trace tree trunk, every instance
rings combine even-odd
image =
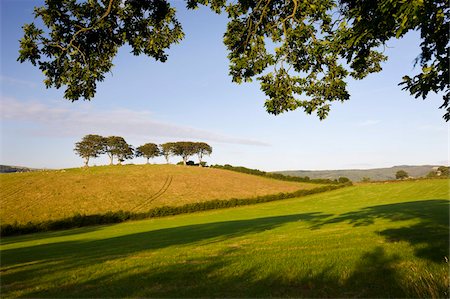
[[[170,156],[166,155],[165,154],[166,164],[169,164],[169,157]]]
[[[149,164],[149,158],[147,156],[147,163],[145,164]]]
[[[187,158],[188,157],[183,156],[183,162],[185,167],[187,164],[187,160],[186,162]]]
[[[199,167],[202,167],[202,155],[200,154],[198,155],[199,163]]]
[[[90,167],[88,165],[89,161],[89,157],[85,157],[85,163],[84,167]]]
[[[112,153],[111,155],[108,154],[110,158],[110,165],[114,165],[113,162],[114,155],[113,157]]]

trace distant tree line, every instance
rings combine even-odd
[[[448,178],[450,175],[450,167],[446,166],[438,166],[440,167],[436,167],[426,175],[426,178]],[[403,170],[398,170],[395,175],[397,180],[411,179],[411,178],[407,172]]]
[[[312,179],[307,176],[303,177],[295,176],[284,175],[279,173],[272,173],[263,171],[256,169],[252,169],[240,166],[234,166],[227,164],[223,165],[213,165],[210,167],[215,168],[224,169],[233,171],[238,172],[260,176],[286,181],[303,182],[322,184],[339,184],[352,185],[351,180],[346,177],[340,177],[334,180],[328,179]]]
[[[212,154],[212,147],[206,143],[202,142],[181,141],[179,142],[170,142],[159,145],[154,143],[147,143],[135,148],[127,143],[123,137],[117,136],[104,137],[99,135],[90,134],[83,137],[81,141],[75,143],[74,151],[84,159],[85,166],[88,167],[90,158],[96,158],[103,154],[107,154],[110,160],[110,165],[114,165],[114,159],[117,159],[119,165],[126,160],[136,157],[143,157],[147,159],[147,165],[150,159],[160,156],[164,156],[168,164],[170,156],[179,156],[183,159],[183,164],[186,165],[189,158],[196,155],[199,161],[198,165],[203,167],[206,163],[203,160],[204,156]]]

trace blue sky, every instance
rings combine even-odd
[[[259,88],[258,82],[239,85],[232,83],[228,73],[227,53],[222,41],[227,22],[226,15],[217,15],[204,8],[187,12],[182,1],[174,1],[186,36],[180,44],[171,47],[167,63],[156,62],[147,56],[133,56],[127,47],[122,47],[114,61],[115,68],[98,87],[96,96],[91,102],[81,101],[72,103],[62,98],[62,90],[45,89],[41,72],[28,63],[21,64],[16,61],[23,24],[32,21],[32,10],[42,1],[20,0],[1,0],[1,143],[0,164],[43,168],[61,168],[82,166],[82,160],[73,153],[74,144],[87,134],[119,135],[135,146],[150,142],[160,143],[181,140],[205,141],[213,146],[213,155],[205,160],[212,164],[232,164],[267,170],[369,168],[408,164],[448,164],[448,125],[442,118],[444,111],[437,108],[442,104],[442,95],[430,95],[427,100],[415,99],[397,85],[403,75],[414,73],[413,62],[419,51],[419,33],[411,33],[401,40],[390,41],[384,53],[390,58],[383,66],[383,71],[372,75],[361,81],[349,81],[350,101],[334,104],[328,118],[320,122],[316,116],[308,116],[300,110],[277,116],[269,115],[263,107],[265,97]],[[91,161],[97,165],[106,164],[108,160],[104,157]],[[144,163],[144,159],[134,159],[132,163]],[[172,158],[171,162],[178,162],[179,158]]]

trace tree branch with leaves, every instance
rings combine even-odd
[[[418,31],[421,37],[420,51],[415,64],[420,67],[418,74],[404,76],[399,84],[414,97],[426,98],[430,93],[443,93],[443,102],[440,108],[445,109],[444,120],[450,120],[449,46],[450,8],[445,0],[398,1],[394,0],[244,0],[231,1],[220,0],[186,0],[188,9],[194,9],[201,5],[209,6],[215,13],[226,13],[229,20],[224,37],[230,63],[230,74],[233,82],[240,83],[258,80],[266,97],[265,109],[274,115],[301,108],[308,114],[315,114],[321,119],[326,118],[334,102],[345,102],[351,98],[346,86],[349,78],[360,80],[372,73],[382,71],[382,62],[387,59],[382,50],[390,39],[403,37],[407,32]],[[34,23],[23,25],[24,35],[20,42],[19,61],[29,61],[40,68],[44,74],[46,87],[65,88],[64,97],[72,101],[83,98],[88,100],[94,97],[97,85],[113,67],[112,60],[120,47],[126,43],[130,44],[134,55],[144,54],[163,62],[167,59],[166,50],[173,44],[180,42],[184,35],[180,24],[176,18],[175,9],[165,0],[46,0],[44,6],[35,9],[35,17],[43,20],[44,28],[38,28]]]

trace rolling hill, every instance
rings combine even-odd
[[[404,170],[412,177],[425,177],[433,168],[439,165],[427,165],[417,166],[401,165],[399,166],[395,166],[388,168],[362,169],[327,170],[295,170],[277,171],[274,173],[280,173],[286,175],[303,177],[307,176],[311,178],[330,179],[336,179],[340,177],[346,177],[353,181],[361,181],[364,177],[368,177],[372,181],[395,180],[395,175],[397,171]]]
[[[108,225],[1,238],[0,251],[2,264],[0,273],[2,298],[98,298],[102,297],[127,298],[225,298],[311,298],[448,298],[449,216],[449,179],[427,180],[364,184],[309,196],[248,206]],[[92,171],[109,172],[113,171],[106,168]]]
[[[21,223],[54,220],[72,216],[77,213],[89,215],[90,214],[112,212],[121,210],[136,212],[147,211],[152,208],[166,205],[171,206],[178,206],[189,203],[218,199],[223,200],[234,198],[247,198],[283,192],[292,192],[301,189],[311,189],[320,186],[315,184],[281,181],[219,169],[177,166],[173,165],[126,165],[122,166],[107,166],[21,173],[1,174],[0,178],[1,200],[0,218],[3,224],[16,222]]]

